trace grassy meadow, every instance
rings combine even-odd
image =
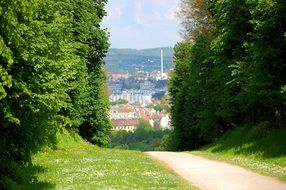
[[[41,168],[36,175],[38,179],[37,183],[32,185],[27,189],[98,189],[102,190],[107,189],[179,189],[177,190],[191,189],[190,185],[175,174],[154,161],[142,152],[99,148],[82,141],[78,136],[72,137],[68,135],[59,135],[59,147],[55,150],[46,150],[41,152],[34,156],[33,163],[36,167]]]
[[[286,129],[284,128],[270,129],[263,126],[259,126],[254,128],[239,128],[231,131],[223,137],[214,143],[205,147],[199,151],[193,151],[192,153],[197,155],[202,156],[209,158],[227,162],[241,166],[262,174],[276,177],[281,180],[286,182]]]

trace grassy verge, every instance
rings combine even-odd
[[[205,147],[200,151],[194,151],[191,153],[198,155],[206,157],[212,159],[223,161],[242,166],[256,172],[267,175],[276,177],[281,180],[286,182],[286,129],[284,128],[272,129],[270,130],[260,126],[259,128],[242,128],[234,130],[227,134],[216,142],[210,145]]]
[[[140,152],[123,150],[109,149],[102,149],[86,143],[75,136],[77,140],[67,135],[65,136],[59,136],[60,143],[58,149],[53,151],[49,150],[44,151],[36,155],[33,159],[33,164],[42,167],[42,171],[37,174],[38,180],[43,184],[49,184],[49,189],[98,189],[102,190],[107,189],[186,189],[191,189],[190,185],[181,179],[175,174],[164,168],[160,165]]]

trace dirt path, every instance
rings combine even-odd
[[[269,177],[258,174],[237,166],[221,162],[209,160],[201,157],[192,155],[188,153],[180,152],[182,153],[172,152],[147,152],[147,154],[161,161],[166,164],[177,173],[184,178],[190,182],[196,187],[203,190],[286,190],[286,183],[283,183],[272,177]]]

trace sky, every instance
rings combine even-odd
[[[107,29],[110,34],[109,40],[111,44],[111,48],[122,48],[143,49],[171,46],[173,47],[178,41],[182,41],[179,35],[180,27],[179,22],[175,15],[175,13],[178,8],[179,0],[109,0],[106,7],[107,15],[103,20],[102,27]]]

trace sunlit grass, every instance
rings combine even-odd
[[[260,137],[258,138],[253,134],[253,130],[257,129],[242,128],[231,132],[216,142],[204,148],[200,151],[193,151],[192,153],[197,155],[204,156],[209,158],[223,161],[238,165],[263,174],[276,177],[286,182],[286,129],[282,128],[269,131]]]
[[[111,149],[104,149],[93,146],[83,142],[78,142],[76,143],[61,143],[62,145],[56,151],[49,150],[40,153],[35,156],[33,160],[33,164],[42,166],[44,168],[44,172],[38,174],[38,181],[50,183],[57,189],[123,189],[183,189],[191,189],[190,185],[178,177],[177,175],[166,169],[148,157],[143,153],[135,151],[131,151]]]

